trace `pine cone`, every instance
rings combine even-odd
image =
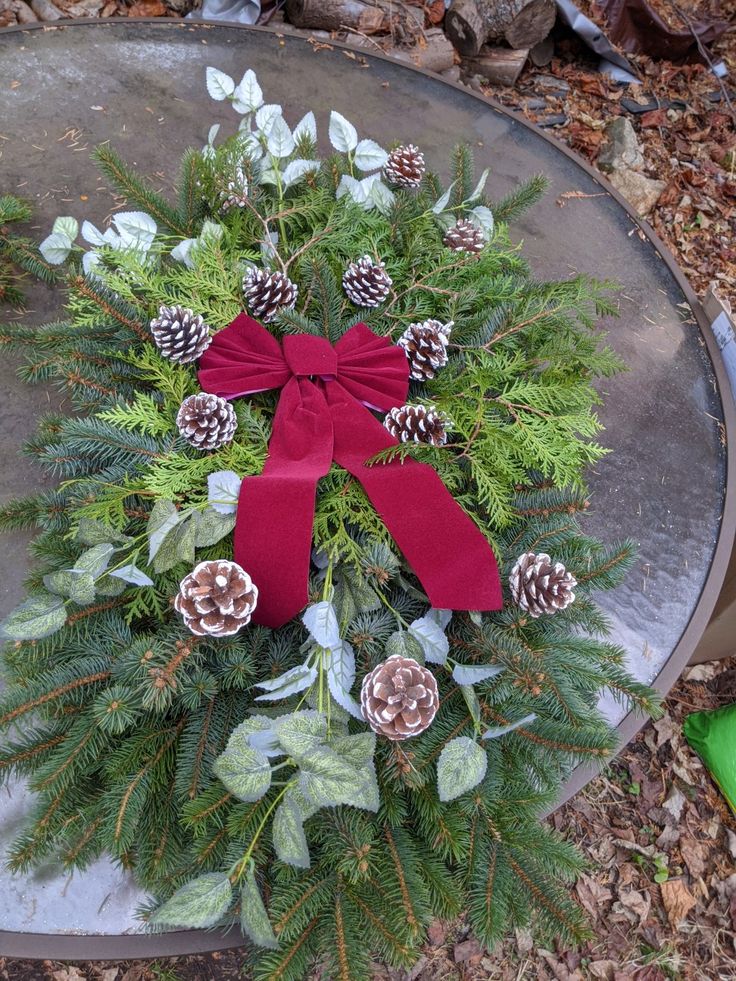
[[[428,380],[434,378],[436,370],[446,365],[448,360],[447,346],[453,324],[452,320],[444,325],[438,320],[429,319],[421,323],[411,323],[396,343],[405,350],[410,366],[410,378],[419,381]]]
[[[510,573],[509,582],[512,599],[534,619],[544,613],[552,614],[565,608],[575,600],[574,588],[578,583],[561,562],[553,562],[548,554],[528,552],[519,557]]]
[[[486,245],[486,239],[482,230],[471,221],[463,218],[458,220],[456,224],[447,231],[442,242],[448,248],[456,252],[480,253]]]
[[[446,416],[432,407],[427,408],[422,404],[414,406],[406,405],[391,409],[384,419],[384,425],[390,434],[401,442],[413,441],[417,443],[424,443],[434,446],[443,446],[447,441],[448,435],[447,430],[448,420]]]
[[[248,199],[249,187],[246,175],[242,166],[238,165],[235,169],[232,179],[228,181],[225,190],[221,192],[222,203],[219,209],[224,213],[228,212],[233,206],[241,209],[245,207]]]
[[[232,441],[237,425],[236,415],[231,403],[225,399],[215,395],[206,393],[199,393],[190,396],[183,401],[176,418],[176,424],[182,436],[194,447],[201,450],[214,450]]]
[[[385,270],[383,261],[375,264],[369,255],[365,255],[356,262],[351,262],[343,276],[343,288],[348,297],[356,306],[365,307],[377,307],[385,300],[393,282]]]
[[[437,683],[433,674],[414,659],[396,653],[380,664],[364,678],[361,690],[361,704],[364,717],[373,730],[392,740],[402,740],[421,733],[431,724],[439,705],[439,697]]]
[[[247,573],[237,563],[225,560],[214,560],[199,563],[182,581],[174,603],[175,609],[182,614],[185,624],[192,633],[199,636],[229,636],[234,634],[249,622],[257,603],[258,590]]]
[[[392,184],[414,189],[420,184],[426,169],[424,157],[415,145],[410,144],[405,146],[399,146],[390,153],[383,169],[384,177]]]
[[[170,307],[162,305],[159,309],[159,315],[149,323],[155,345],[163,356],[173,362],[184,364],[190,363],[198,359],[211,344],[210,328],[204,321],[202,315],[195,315],[192,310],[177,305]]]
[[[298,287],[283,273],[278,271],[272,272],[262,269],[251,267],[246,273],[243,279],[243,290],[248,304],[253,314],[266,323],[273,321],[281,309],[292,309],[295,305],[298,293]]]

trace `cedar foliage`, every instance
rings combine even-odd
[[[202,239],[192,269],[168,258],[172,240],[158,236],[153,259],[101,249],[104,272],[92,278],[70,269],[67,319],[37,329],[9,325],[1,338],[25,352],[24,379],[60,385],[73,399],[75,417],[45,417],[24,450],[61,481],[58,488],[8,503],[0,512],[0,524],[8,529],[37,527],[30,595],[43,596],[43,578],[71,567],[84,547],[111,541],[138,562],[153,504],[169,501],[180,509],[206,503],[206,475],[223,470],[257,474],[263,465],[276,398],[270,392],[237,402],[239,426],[235,442],[209,455],[199,454],[179,438],[172,423],[181,400],[198,389],[193,369],[165,362],[150,344],[147,324],[161,302],[188,305],[222,328],[241,310],[242,261],[262,262],[263,229],[279,228],[281,245],[275,262],[300,284],[300,303],[276,322],[276,333],[312,331],[335,340],[359,318],[395,339],[412,320],[454,320],[450,363],[433,382],[412,388],[412,401],[430,400],[453,420],[451,446],[440,450],[409,444],[395,450],[429,462],[494,543],[504,581],[518,553],[532,549],[548,551],[578,577],[577,601],[554,616],[532,620],[511,604],[493,615],[455,614],[449,628],[451,654],[464,664],[498,664],[503,672],[468,691],[454,683],[449,668],[436,668],[442,708],[426,733],[405,743],[379,742],[375,756],[382,805],[376,814],[345,806],[322,809],[305,821],[312,867],[301,871],[276,860],[264,821],[282,792],[276,784],[256,803],[244,803],[228,793],[211,769],[234,728],[254,710],[254,684],[302,663],[305,632],[298,622],[275,631],[252,626],[230,639],[191,638],[168,605],[189,565],[176,556],[147,589],[130,586],[101,569],[84,601],[64,600],[64,625],[46,637],[9,643],[4,654],[8,687],[0,700],[0,727],[8,734],[0,754],[0,780],[22,775],[37,795],[34,817],[12,847],[11,866],[21,872],[54,854],[69,868],[84,868],[105,851],[135,870],[139,881],[161,900],[199,874],[251,869],[261,886],[278,947],[246,953],[257,979],[300,979],[317,958],[334,978],[365,978],[371,953],[396,966],[411,966],[430,920],[467,910],[474,933],[490,946],[512,928],[532,924],[540,937],[580,942],[588,929],[565,887],[582,867],[580,855],[540,821],[575,763],[606,760],[615,749],[615,737],[596,707],[602,688],[644,713],[657,710],[651,691],[626,675],[624,650],[606,640],[608,624],[592,598],[596,590],[616,587],[632,561],[632,543],[601,544],[582,533],[580,520],[587,506],[581,471],[601,456],[592,380],[622,367],[594,328],[598,316],[613,309],[608,287],[585,278],[539,284],[509,241],[505,224],[543,191],[537,178],[496,205],[496,234],[480,257],[449,253],[441,244],[442,228],[432,210],[439,181],[429,174],[418,193],[398,192],[389,216],[363,211],[334,193],[346,162],[337,157],[286,193],[255,187],[246,207],[218,214],[221,188],[238,146],[232,140],[209,157],[187,154],[178,206],[153,193],[108,147],[97,152],[103,170],[170,235],[198,235],[206,215],[217,217],[223,235]],[[314,540],[336,571],[334,600],[346,638],[357,652],[358,680],[384,658],[388,639],[428,606],[359,487],[335,466],[319,486]],[[486,742],[488,774],[476,788],[447,804],[438,799],[435,774],[442,747],[457,736],[511,724],[531,714],[535,719]],[[385,306],[357,313],[340,291],[340,273],[366,246],[385,262],[395,285]],[[473,182],[469,151],[457,149],[452,216],[461,216]],[[199,547],[196,559],[228,557],[229,543]],[[303,701],[293,695],[271,713],[287,713]]]

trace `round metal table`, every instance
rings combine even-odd
[[[226,104],[212,102],[205,93],[204,68],[211,64],[238,78],[248,66],[256,70],[268,102],[281,102],[292,124],[309,108],[317,110],[319,132],[325,135],[328,111],[333,107],[357,122],[360,133],[385,143],[398,138],[421,145],[433,167],[441,167],[456,141],[472,143],[478,167],[491,167],[491,193],[499,198],[520,179],[544,171],[552,184],[546,197],[515,230],[537,275],[558,279],[581,271],[621,283],[620,317],[607,324],[611,341],[631,370],[603,384],[605,443],[615,451],[590,474],[591,502],[586,529],[606,540],[628,535],[640,543],[637,562],[626,583],[600,600],[614,626],[613,640],[628,649],[631,671],[667,692],[685,666],[708,621],[725,574],[736,522],[736,494],[726,492],[734,480],[734,456],[727,438],[736,434],[736,420],[727,381],[697,302],[665,248],[602,177],[557,142],[501,107],[458,86],[379,56],[256,29],[167,21],[87,21],[33,30],[0,30],[0,87],[5,105],[0,126],[0,168],[3,190],[33,199],[39,234],[45,234],[59,213],[99,222],[118,204],[88,157],[93,146],[106,140],[165,189],[176,175],[169,171],[187,145],[201,146],[213,121],[232,133],[238,119]],[[101,860],[83,875],[65,876],[52,865],[25,879],[0,874],[0,955],[69,958],[161,956],[240,944],[240,933],[184,932],[142,936],[134,914],[141,897],[127,875]],[[0,426],[0,449],[15,464],[0,473],[0,500],[39,486],[40,473],[16,452],[53,395],[19,383],[6,359],[0,366],[5,408]],[[3,538],[0,616],[20,602],[27,537],[14,534]],[[31,803],[17,785],[0,799],[0,842],[11,837]],[[59,316],[61,296],[39,286],[33,290],[29,323]],[[644,724],[642,718],[615,715],[622,745]],[[594,774],[580,766],[564,789],[566,799]]]

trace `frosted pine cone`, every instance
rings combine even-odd
[[[249,190],[248,180],[242,166],[238,165],[235,169],[233,176],[227,183],[226,190],[221,192],[222,203],[219,209],[225,213],[233,207],[244,208],[247,202]]]
[[[446,247],[454,251],[478,254],[485,248],[486,240],[483,231],[468,219],[461,218],[446,233],[442,242]]]
[[[219,448],[232,440],[237,426],[237,420],[232,404],[224,398],[209,393],[199,393],[190,396],[183,401],[177,415],[176,421],[180,434],[194,447],[201,450],[213,450]]]
[[[169,307],[162,305],[159,309],[159,315],[149,323],[154,342],[162,356],[173,362],[184,364],[190,363],[198,359],[208,347],[211,342],[210,328],[204,321],[202,315],[195,315],[192,310],[177,305]]]
[[[518,558],[510,574],[509,583],[512,599],[534,619],[543,614],[552,614],[565,608],[575,600],[574,588],[578,583],[561,562],[553,562],[549,555],[542,553],[526,552]]]
[[[364,717],[373,730],[392,740],[401,740],[420,734],[431,724],[439,705],[439,696],[436,680],[432,672],[411,658],[396,654],[380,664],[364,678],[361,690],[361,706]]]
[[[248,624],[257,603],[258,590],[247,573],[237,563],[225,560],[214,560],[200,563],[182,581],[174,603],[175,609],[182,614],[185,624],[192,633],[198,636],[231,636]]]
[[[445,324],[437,320],[430,319],[423,322],[410,324],[398,340],[397,344],[404,349],[410,364],[410,376],[413,380],[422,381],[434,378],[437,369],[445,366],[448,360],[447,347],[453,323],[452,321]]]
[[[385,300],[393,282],[385,270],[383,262],[375,263],[369,255],[365,255],[356,262],[351,262],[343,276],[343,288],[348,297],[356,306],[365,307],[377,307]]]
[[[295,305],[298,293],[298,287],[283,273],[278,271],[272,272],[262,269],[251,267],[246,273],[243,279],[243,290],[249,307],[253,314],[266,323],[273,321],[280,311],[284,309],[292,309]]]
[[[391,409],[384,419],[384,425],[390,434],[400,441],[405,442],[413,441],[419,443],[424,443],[434,446],[443,446],[447,441],[448,436],[447,429],[448,421],[446,416],[432,407],[427,408],[423,405],[405,405]]]
[[[399,146],[390,153],[383,169],[384,177],[392,184],[408,188],[416,188],[420,184],[426,169],[424,157],[415,145],[410,144],[405,146]]]

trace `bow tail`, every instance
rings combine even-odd
[[[454,499],[431,466],[409,459],[369,467],[364,463],[383,449],[395,445],[395,440],[365,407],[356,402],[339,384],[328,384],[326,393],[334,424],[334,460],[359,480],[386,527],[424,588],[433,608],[458,610],[496,610],[502,607],[502,591],[498,567],[491,546],[475,524]]]
[[[332,458],[332,425],[323,394],[310,382],[294,378],[282,390],[274,421],[268,457],[261,476],[244,477],[241,485],[234,536],[234,557],[248,572],[259,590],[258,603],[252,619],[255,623],[276,628],[294,618],[308,602],[308,585],[317,480],[329,470]]]

